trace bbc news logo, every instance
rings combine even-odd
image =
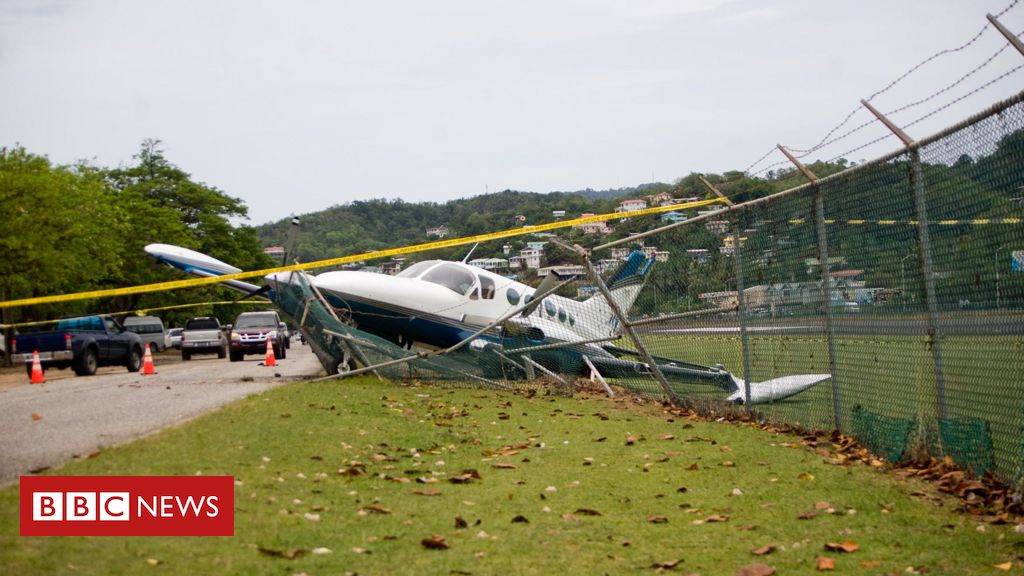
[[[54,476],[50,477],[21,477],[20,490],[21,536],[232,536],[234,532],[234,482],[231,476],[125,476],[93,477]]]

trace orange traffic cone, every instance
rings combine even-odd
[[[38,351],[34,351],[32,360],[30,380],[30,384],[45,384],[45,379]]]
[[[147,343],[144,355],[143,364],[143,375],[153,375],[157,374],[154,364],[149,344]]]
[[[270,339],[268,337],[267,342],[267,346],[265,360],[264,365],[271,367],[276,366],[276,359],[274,353],[273,347]]]

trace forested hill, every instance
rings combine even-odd
[[[587,212],[600,213],[613,211],[622,198],[631,198],[643,194],[652,194],[659,189],[670,189],[668,185],[646,186],[642,193],[636,188],[608,191],[556,192],[545,194],[510,190],[442,203],[410,203],[399,199],[393,200],[377,199],[351,202],[311,214],[301,215],[301,229],[296,240],[295,252],[300,261],[311,261],[350,254],[425,242],[429,240],[427,229],[444,226],[449,230],[449,237],[475,235],[527,225],[551,222],[553,211],[564,210],[566,218],[573,218]],[[282,245],[287,244],[291,218],[257,228],[264,245]]]

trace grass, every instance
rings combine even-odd
[[[875,574],[926,568],[933,574],[992,574],[992,565],[1019,560],[1022,543],[1011,527],[984,525],[949,510],[953,504],[936,497],[909,497],[928,490],[863,465],[837,466],[799,445],[799,438],[732,424],[694,421],[665,413],[658,405],[595,397],[527,397],[480,390],[396,386],[365,378],[342,382],[297,383],[237,402],[215,413],[52,472],[63,475],[233,475],[236,479],[236,536],[213,538],[27,538],[18,536],[18,488],[0,490],[0,563],[8,574],[142,574],[225,573],[248,574],[535,574],[654,573],[653,565],[680,560],[679,573],[732,574],[750,563],[763,562],[786,574],[813,572],[816,556],[833,557],[839,572]],[[435,534],[444,538],[450,549],[427,550],[420,541]],[[827,542],[856,542],[854,553],[827,552]],[[448,480],[472,468],[482,477],[459,485]],[[755,558],[751,550],[774,545],[772,554]]]
[[[952,336],[941,339],[947,408],[950,418],[982,420],[991,438],[991,460],[1002,477],[1012,479],[1024,472],[1024,444],[1021,437],[1024,424],[1024,390],[1019,386],[1024,336]],[[835,344],[843,431],[855,431],[854,409],[859,406],[888,418],[912,421],[915,427],[934,423],[939,412],[933,355],[925,336],[879,335],[836,336]],[[790,374],[829,373],[827,342],[823,335],[794,335],[788,336],[750,337],[752,380],[759,381]],[[649,336],[644,339],[654,354],[708,364],[721,363],[738,376],[743,373],[740,340],[736,336]],[[758,411],[774,419],[826,430],[835,428],[832,381],[828,381],[784,402],[757,406]],[[721,398],[722,393],[708,387],[691,387],[683,390],[691,395]],[[968,454],[978,448],[974,445],[948,448]]]

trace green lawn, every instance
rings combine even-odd
[[[1024,551],[1024,537],[1008,526],[986,525],[935,504],[932,497],[908,495],[930,491],[864,465],[838,466],[802,446],[797,437],[771,434],[749,426],[693,421],[664,413],[659,405],[599,397],[533,397],[470,389],[449,390],[358,380],[292,384],[240,402],[181,426],[51,472],[64,475],[233,475],[236,479],[236,536],[209,538],[25,538],[18,536],[18,487],[0,491],[0,563],[5,573],[274,574],[543,574],[654,573],[656,564],[676,562],[677,573],[732,574],[750,563],[766,563],[782,574],[812,573],[818,555],[835,559],[837,572],[865,574],[903,573],[909,567],[935,574],[994,574],[996,564],[1015,561]],[[437,534],[450,548],[428,550],[421,541]],[[852,554],[825,550],[827,543],[856,543]],[[753,549],[775,547],[769,555],[753,556]]]
[[[948,453],[970,455],[983,449],[999,474],[1010,481],[1024,473],[1024,388],[1020,384],[1024,361],[1024,339],[1020,336],[955,336],[942,338],[943,367],[948,415],[961,427],[987,428],[990,445],[984,440],[985,433],[962,432],[973,441],[947,438]],[[882,418],[893,427],[910,426],[914,431],[909,440],[911,444],[919,440],[938,450],[937,426],[938,402],[933,355],[925,336],[860,335],[836,337],[836,348],[839,402],[843,431],[863,434],[866,424],[853,413],[859,407],[871,413],[873,424]],[[780,376],[805,373],[829,373],[828,348],[824,335],[750,336],[752,380],[761,381]],[[649,336],[644,339],[653,354],[707,364],[721,363],[736,375],[743,375],[740,342],[738,336]],[[771,418],[818,429],[834,430],[833,381],[827,381],[800,395],[776,404],[756,406],[758,412]],[[693,386],[680,391],[700,397],[723,397],[713,388]],[[658,389],[649,382],[631,382],[631,386],[653,391]]]

